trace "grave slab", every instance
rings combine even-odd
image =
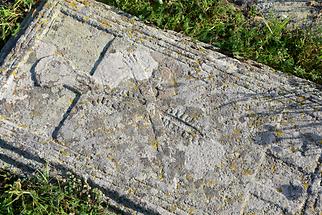
[[[115,205],[126,213],[153,214],[320,214],[322,209],[321,199],[322,105],[321,86],[274,70],[266,66],[250,61],[242,62],[219,53],[216,48],[190,39],[174,32],[161,30],[144,24],[131,16],[108,6],[92,1],[48,0],[41,5],[17,41],[9,42],[0,55],[1,68],[0,79],[0,165],[31,172],[47,163],[59,172],[72,171],[103,191],[110,203]]]

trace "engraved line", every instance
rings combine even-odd
[[[164,114],[177,120],[187,126],[190,127],[196,131],[203,137],[204,137],[204,135],[198,128],[191,124],[183,120],[176,116],[170,114],[164,111],[163,112]]]
[[[251,191],[251,195],[252,195],[257,198],[265,202],[273,205],[278,208],[280,208],[283,212],[285,214],[290,214],[290,212],[288,208],[285,208],[280,205],[275,203],[260,196],[252,192]]]
[[[99,23],[99,22],[94,19],[90,19],[87,21],[81,16],[85,16],[84,15],[72,10],[64,8],[61,8],[60,12],[67,16],[72,18],[82,23],[87,24],[104,32],[111,34],[116,37],[123,37],[123,35],[116,32],[103,27],[98,24]],[[95,23],[95,21],[98,22],[98,23]]]
[[[256,183],[256,177],[262,166],[265,160],[266,156],[266,152],[262,152],[262,154],[259,160],[258,165],[255,169],[254,173],[251,177],[250,182],[251,180],[251,184],[249,184],[245,190],[245,195],[244,199],[245,199],[243,203],[240,211],[240,215],[243,215],[244,213],[244,211],[249,204],[250,194],[251,196],[250,188],[251,190],[250,186],[253,186],[253,183]],[[267,152],[267,149],[266,150]]]
[[[275,155],[271,152],[269,151],[271,150],[269,150],[265,153],[276,161],[279,161],[283,163],[289,167],[290,167],[305,175],[310,175],[311,173],[306,172],[302,167],[298,166]]]
[[[36,74],[36,70],[35,72],[36,67],[41,60],[47,57],[48,57],[50,56],[47,56],[43,57],[37,60],[32,66],[30,70],[31,75],[31,79],[33,83],[34,87],[40,87],[39,81],[37,79]]]
[[[75,107],[79,100],[81,96],[81,93],[75,89],[69,86],[65,85],[63,86],[74,93],[75,93],[75,96],[73,100],[71,105],[69,106],[67,110],[64,114],[62,119],[59,123],[58,126],[56,126],[52,134],[52,138],[56,141],[60,130],[63,126],[65,122],[70,114],[73,108]]]
[[[64,11],[63,8],[61,12],[70,17],[74,18],[79,21],[87,24],[91,26],[95,27],[100,30],[110,33],[114,35],[118,35],[123,38],[123,35],[118,33],[112,30],[109,30],[101,26],[97,20],[97,18],[90,19],[90,21],[87,21],[82,18],[79,12],[72,10]],[[194,62],[197,56],[194,53],[195,56],[193,57],[183,54],[186,51],[193,51],[188,49],[187,49],[180,47],[179,48],[184,50],[184,52],[179,52],[176,50],[172,50],[176,53],[190,61]],[[143,44],[147,46],[147,47],[153,50],[171,57],[181,62],[187,63],[186,62],[167,53],[156,49],[145,43]],[[145,35],[151,38],[156,39],[161,39],[159,38],[158,38],[154,35],[150,35],[147,33],[142,31],[138,31],[136,32],[142,34],[140,35]],[[238,78],[240,78],[233,73],[229,73],[222,69],[217,67],[214,67],[217,69],[222,72]],[[177,48],[177,45],[169,42],[168,41],[164,41],[164,42],[169,44],[170,46],[162,46],[161,44],[157,44],[161,47],[165,47],[168,48],[171,46]],[[250,84],[254,84],[254,81],[258,83],[258,82],[263,83],[263,80],[256,80],[258,79],[250,81],[248,80],[243,80]],[[231,63],[238,64],[242,64],[244,63],[239,61],[235,63],[236,59],[229,59],[228,57],[228,60],[233,61],[235,61]],[[101,17],[100,15],[101,18],[106,19],[110,21],[114,24],[115,24],[115,20],[112,20],[108,17]],[[207,59],[204,63],[214,63],[214,60]],[[252,76],[250,76],[246,74],[238,72],[239,75],[248,77],[248,78]],[[134,40],[129,38],[132,42],[138,43],[138,42]],[[283,89],[284,91],[289,92],[291,92],[283,88],[279,88],[279,89]],[[125,33],[126,32],[122,31],[123,34]],[[222,54],[218,52],[217,52],[215,53]],[[197,49],[192,49],[195,50]]]
[[[305,201],[301,212],[303,213],[301,214],[305,214],[306,209],[307,210],[310,198],[313,195],[309,195],[311,194],[314,180],[319,177],[319,173],[320,167],[322,160],[322,156],[321,154],[317,163],[317,165],[314,171],[311,175],[311,178],[309,186],[307,189],[307,197]]]
[[[117,203],[130,209],[142,212],[146,212],[146,214],[151,214],[158,215],[160,214],[153,210],[140,205],[125,196],[121,195],[118,191],[107,188],[107,186],[101,186],[97,184],[90,178],[88,177],[87,182],[93,185],[98,188],[106,194],[110,194],[106,196],[111,199]],[[16,146],[8,146],[7,147],[8,143],[0,138],[0,148],[5,147],[9,151],[17,154],[26,159],[37,162],[42,165],[45,165],[47,162],[37,154],[40,152],[32,152],[34,153],[28,151],[22,150]],[[26,170],[31,173],[35,172],[36,170],[23,162],[18,161],[13,159],[7,155],[0,153],[0,160],[15,166],[20,169],[22,168]],[[80,174],[76,174],[74,170],[53,161],[49,161],[51,166],[63,173],[71,172],[76,175],[81,177],[85,180]],[[116,187],[121,190],[117,185]],[[140,197],[134,196],[138,198]]]
[[[96,71],[98,66],[102,61],[108,50],[111,46],[113,42],[116,38],[114,35],[114,38],[108,42],[101,52],[99,57],[95,63],[89,74],[92,76],[93,76]]]
[[[17,159],[12,159],[8,154],[4,154],[0,153],[0,159],[1,161],[16,167],[20,169],[22,169],[27,172],[32,174],[32,173],[36,172],[36,169],[30,166],[32,165],[28,164],[28,165],[23,162],[19,161],[15,160]],[[0,140],[1,142],[1,138]]]
[[[69,13],[65,11],[65,14],[74,18],[75,18],[80,21],[88,24],[99,29],[105,30],[106,31],[110,31],[99,25],[96,19],[92,19],[90,22],[85,20],[81,19],[80,15],[67,14]],[[157,52],[159,52],[166,55],[171,57],[181,62],[182,62],[186,63],[180,59],[168,54],[168,53],[158,50],[145,43],[146,46],[151,49]],[[183,55],[180,51],[179,53],[177,49],[173,51],[177,53],[180,55],[190,61],[194,61],[196,59],[192,57],[187,55]],[[154,35],[149,35],[149,34],[145,32],[139,31],[136,32],[154,39],[159,39]],[[216,67],[215,68],[222,72],[238,78],[241,78],[237,75],[232,73],[228,73],[224,70],[220,68]],[[244,78],[249,78],[250,76],[246,74],[238,72],[239,76],[247,76]],[[169,43],[168,41],[164,41],[167,43],[171,46],[175,48],[177,48],[176,44]],[[247,83],[252,83],[253,85],[254,80],[250,81],[246,79],[242,79]],[[71,11],[69,12],[76,14],[80,14],[76,11]],[[263,80],[255,80],[258,84],[258,82],[263,83]],[[291,93],[289,91],[283,88],[279,88],[289,93]],[[208,63],[214,62],[215,61],[211,60],[207,59]],[[129,39],[137,44],[138,42],[130,38]],[[108,16],[104,18],[107,19],[112,22],[115,22],[112,20],[108,19]],[[158,44],[159,46],[163,47],[165,47],[160,44]],[[316,101],[311,101],[316,103],[318,102]],[[180,47],[179,48],[183,49],[184,48]],[[235,63],[236,65],[236,62],[232,62]],[[169,48],[169,47],[170,46],[166,47]],[[205,63],[207,63],[206,60]]]
[[[76,157],[79,156],[83,157],[84,159],[88,159],[87,158],[85,155],[75,151],[69,147],[68,146],[59,144],[55,141],[50,143],[57,147],[66,150],[74,156]],[[102,171],[98,170],[96,170],[96,173],[100,173],[104,175],[100,178],[102,178],[106,179],[106,175],[114,179],[119,179],[117,176],[106,172],[103,173]],[[142,181],[138,180],[134,178],[134,180],[138,182],[139,184],[140,185],[152,188],[157,188],[153,186]],[[195,207],[195,206],[188,203],[182,203],[183,205],[182,207],[180,206],[177,207],[180,208],[185,211],[188,211],[182,208],[183,207]],[[25,132],[31,132],[23,128],[20,128],[14,125],[8,124],[8,125],[13,126],[16,128]],[[162,199],[162,197],[157,196],[158,199],[161,199],[166,202],[170,204],[173,204],[166,199]],[[175,202],[175,197],[171,195],[170,194],[171,201]],[[36,137],[43,138],[37,134],[33,133],[30,133]],[[162,191],[161,191],[163,195],[170,195],[166,193]],[[130,186],[126,185],[126,188],[130,188]],[[113,184],[115,186],[119,188],[117,185]],[[166,210],[168,210],[164,208],[165,207],[161,207],[163,208]],[[7,124],[7,122],[3,122],[5,123]],[[137,195],[134,196],[138,197]],[[35,149],[30,149],[33,150]],[[39,152],[34,152],[37,153]],[[113,182],[108,182],[111,183]]]

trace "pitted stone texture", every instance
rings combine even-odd
[[[245,64],[211,50],[206,44],[193,43],[180,35],[161,31],[144,25],[136,20],[117,13],[107,6],[89,1],[48,1],[43,9],[18,42],[17,48],[7,55],[0,78],[1,82],[0,95],[0,151],[4,156],[0,158],[2,162],[23,168],[27,164],[34,168],[48,161],[56,168],[74,171],[100,187],[122,210],[129,212],[169,214],[279,214],[319,213],[321,209],[321,187],[322,95],[319,87],[308,82],[276,72],[262,65]]]

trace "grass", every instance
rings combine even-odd
[[[12,1],[8,0],[3,0],[0,4],[0,48],[4,45],[5,41],[12,35],[16,35],[19,32],[20,28],[20,24],[22,20],[26,15],[27,13],[31,11],[38,1],[39,0],[16,0]]]
[[[222,52],[241,59],[251,59],[270,66],[280,71],[288,73],[322,84],[322,27],[313,31],[310,27],[304,28],[286,28],[290,20],[280,20],[273,17],[265,18],[253,8],[243,10],[231,3],[225,0],[167,0],[162,5],[153,0],[99,0],[138,17],[143,21],[147,21],[161,28],[181,32],[196,39],[213,45],[220,48]],[[38,1],[34,0],[15,0],[14,3],[4,5],[0,7],[0,42],[4,43],[10,35],[14,35],[18,32],[20,27],[19,23],[28,11],[32,10],[33,6]]]
[[[243,10],[224,0],[169,0],[162,4],[155,3],[145,0],[100,0],[103,2],[117,7],[124,11],[137,16],[141,19],[151,22],[161,28],[181,32],[196,39],[213,45],[220,48],[223,53],[228,53],[238,58],[251,59],[270,66],[278,70],[296,75],[303,78],[322,84],[322,27],[313,32],[310,28],[297,28],[290,30],[287,26],[289,22],[288,20],[281,21],[273,17],[265,18],[253,8],[248,8],[248,10]]]
[[[45,214],[60,215],[71,214],[95,215],[112,214],[111,212],[107,211],[108,207],[103,201],[101,192],[96,189],[92,189],[85,183],[71,174],[64,180],[59,180],[55,177],[51,177],[48,168],[44,171],[40,171],[30,178],[22,178],[12,174],[4,169],[0,169],[0,214],[13,215],[20,214],[41,215]]]

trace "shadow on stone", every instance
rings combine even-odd
[[[126,197],[120,194],[116,191],[103,187],[99,185],[92,180],[91,179],[87,179],[88,184],[93,188],[96,188],[102,191],[104,195],[113,200],[124,207],[129,208],[137,212],[145,214],[154,215],[160,214],[148,208],[142,207],[144,206],[139,205]],[[26,159],[34,161],[44,166],[47,162],[38,156],[9,144],[7,142],[0,138],[0,148],[10,151],[17,154]],[[13,166],[27,173],[33,173],[37,170],[22,162],[14,160],[7,155],[0,153],[0,158],[3,162]],[[59,171],[62,176],[66,176],[68,172],[71,173],[81,178],[83,178],[70,169],[60,164],[54,163],[50,163],[50,166],[56,170]],[[116,213],[121,214],[130,214],[117,208],[110,206]]]
[[[282,185],[281,188],[282,192],[285,197],[289,200],[293,200],[292,201],[299,199],[304,193],[304,188],[299,185],[295,185],[291,183],[292,184]]]
[[[265,125],[264,127],[264,131],[258,132],[256,133],[255,138],[255,143],[259,145],[269,145],[276,142],[277,140],[277,138],[274,131],[275,129],[275,127],[270,125]]]
[[[8,53],[10,53],[12,49],[16,46],[16,44],[20,37],[25,34],[25,32],[28,26],[33,22],[34,18],[39,11],[41,11],[47,0],[44,0],[40,1],[39,5],[36,10],[38,12],[36,13],[33,11],[32,13],[30,12],[21,24],[21,29],[17,35],[16,36],[12,36],[2,48],[1,50],[2,43],[1,45],[0,43],[0,67],[1,67]]]

